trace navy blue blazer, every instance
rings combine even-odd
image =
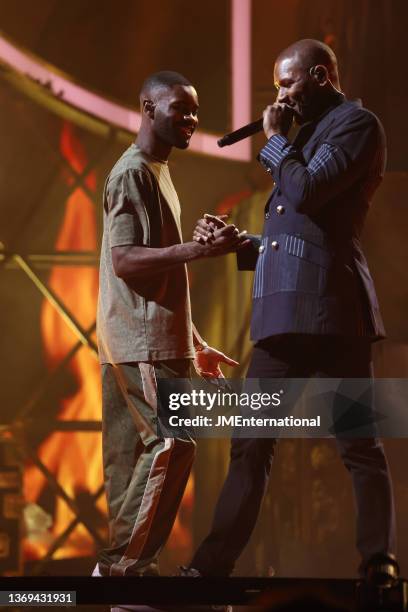
[[[253,238],[251,246],[238,252],[238,267],[242,269],[255,269],[251,331],[251,339],[256,341],[279,334],[322,334],[366,337],[375,340],[385,335],[374,286],[360,242],[360,237],[372,197],[384,174],[386,154],[385,136],[381,123],[375,115],[361,107],[361,103],[348,101],[341,94],[333,98],[333,104],[318,120],[303,126],[292,144],[282,135],[272,136],[257,157],[274,179],[275,185],[265,208],[265,224],[260,242]]]

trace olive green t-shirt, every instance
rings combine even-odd
[[[152,273],[151,278],[140,280],[136,276],[126,281],[116,276],[112,263],[111,248],[117,246],[132,245],[161,248],[181,243],[180,206],[177,194],[172,183],[167,163],[155,159],[142,152],[137,145],[132,144],[124,153],[112,169],[105,184],[103,200],[103,233],[100,263],[100,279],[97,321],[99,355],[101,363],[119,363],[139,361],[155,361],[193,357],[191,310],[186,265],[181,264],[165,272]]]

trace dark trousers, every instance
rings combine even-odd
[[[229,471],[218,500],[210,533],[201,544],[191,562],[191,566],[197,569],[204,575],[226,576],[232,572],[236,561],[246,545],[255,526],[272,465],[276,440],[265,438],[237,439],[232,439]],[[307,378],[314,376],[337,378],[368,378],[372,377],[371,347],[367,340],[294,335],[271,338],[256,345],[253,351],[247,378]],[[360,573],[369,559],[376,552],[395,553],[395,515],[391,480],[382,443],[375,437],[364,439],[337,437],[336,442],[341,458],[351,476],[357,513],[356,544],[362,558]]]

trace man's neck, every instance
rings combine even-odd
[[[333,108],[339,104],[343,101],[345,97],[343,93],[335,89],[331,89],[321,101],[318,108],[316,108],[316,112],[313,118],[303,124],[301,127],[305,125],[313,124],[321,120],[325,114],[329,112]]]
[[[166,162],[171,152],[172,147],[163,142],[156,139],[151,131],[147,131],[142,127],[139,132],[135,142],[142,152],[147,154],[149,156],[160,161]]]
[[[344,100],[344,94],[338,90],[334,88],[328,92],[323,102],[322,107],[319,113],[319,117],[330,109],[334,106],[338,105],[340,101]]]

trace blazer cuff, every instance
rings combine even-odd
[[[293,147],[286,137],[279,134],[276,134],[271,137],[258,155],[258,159],[265,168],[267,172],[274,173],[283,159],[297,150]]]
[[[250,244],[236,252],[237,260],[237,266],[239,271],[255,270],[257,261],[259,254],[259,247],[261,244],[261,235],[257,235],[247,234],[246,238],[250,240]]]

